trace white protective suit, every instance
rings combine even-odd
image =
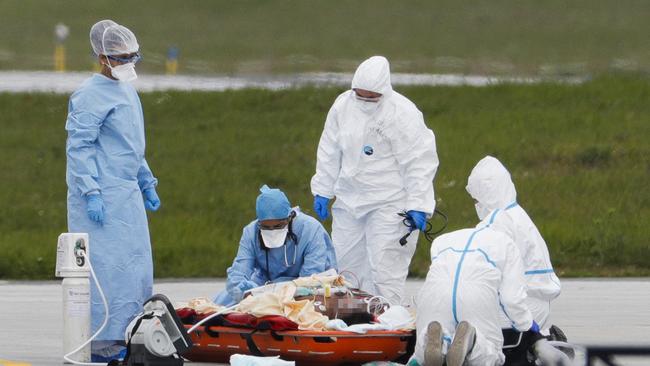
[[[535,225],[522,207],[517,204],[515,187],[507,170],[496,158],[488,156],[480,160],[469,176],[466,188],[470,195],[492,213],[484,217],[478,217],[483,221],[476,227],[481,227],[491,223],[493,228],[506,233],[512,237],[521,254],[524,265],[524,273],[528,289],[528,295],[527,304],[533,314],[535,320],[543,330],[549,328],[550,301],[559,296],[561,289],[560,281],[554,272],[546,243]]]
[[[437,321],[443,326],[443,353],[446,353],[453,338],[457,325],[462,321],[467,321],[476,328],[476,341],[474,347],[468,356],[469,365],[501,365],[506,360],[502,352],[503,339],[499,314],[503,311],[508,314],[512,326],[519,331],[528,331],[531,327],[534,320],[525,302],[526,292],[522,261],[516,246],[510,237],[489,227],[473,229],[463,229],[446,234],[436,238],[431,247],[431,265],[425,281],[416,299],[417,311],[416,321],[417,341],[413,357],[420,365],[424,364],[424,351],[428,324],[433,321]]]
[[[332,209],[332,239],[340,270],[353,272],[358,278],[361,289],[384,296],[393,303],[399,303],[410,263],[417,243],[417,232],[411,234],[406,246],[400,246],[399,239],[409,231],[397,214],[403,211],[414,210],[424,212],[430,217],[434,213],[435,204],[433,181],[438,165],[434,133],[424,124],[423,115],[412,102],[391,89],[389,63],[384,57],[375,56],[361,63],[352,80],[352,89],[364,89],[382,94],[380,101],[375,103],[357,100],[354,90],[349,90],[339,95],[329,111],[318,147],[316,172],[311,181],[312,194],[336,200]]]

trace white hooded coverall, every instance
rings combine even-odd
[[[520,331],[528,331],[532,325],[533,318],[525,303],[526,291],[522,261],[516,246],[510,237],[489,227],[474,229],[464,229],[445,234],[435,239],[431,248],[431,264],[425,281],[416,299],[417,311],[416,321],[417,341],[413,357],[421,366],[424,362],[424,351],[428,324],[433,321],[438,321],[443,327],[443,350],[445,354],[454,336],[457,325],[462,321],[467,321],[476,328],[476,341],[467,359],[469,365],[501,365],[506,360],[501,350],[503,343],[500,319],[500,314],[503,310],[508,316],[511,326]]]
[[[311,181],[312,194],[336,200],[332,209],[332,239],[340,270],[353,272],[358,278],[361,289],[384,296],[392,303],[400,302],[410,262],[417,243],[417,232],[412,233],[405,247],[399,244],[399,239],[409,231],[397,213],[410,210],[422,211],[430,217],[434,211],[435,203],[433,181],[438,165],[434,133],[424,124],[423,115],[412,102],[391,89],[389,63],[384,57],[375,56],[361,63],[352,79],[352,89],[361,89],[383,94],[378,103],[357,100],[354,90],[349,90],[339,95],[329,111],[318,147],[316,172]]]
[[[524,274],[528,289],[527,305],[542,330],[549,328],[550,301],[559,296],[561,289],[560,281],[554,272],[547,246],[539,231],[524,209],[517,204],[515,187],[507,170],[495,157],[487,156],[478,162],[468,178],[467,191],[483,208],[477,211],[493,211],[488,216],[478,215],[482,222],[476,227],[481,227],[491,224],[492,228],[510,235],[519,249],[524,265]],[[503,327],[508,327],[504,317]]]

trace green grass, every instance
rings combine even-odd
[[[473,204],[464,189],[470,169],[486,153],[500,158],[512,173],[522,206],[526,208],[547,240],[555,266],[563,276],[607,275],[618,276],[650,275],[650,191],[646,188],[650,177],[650,83],[637,75],[603,77],[582,85],[504,85],[481,88],[465,87],[420,87],[398,88],[421,108],[430,127],[435,131],[441,163],[435,182],[438,207],[449,215],[449,231],[477,223]],[[315,152],[326,113],[340,89],[307,88],[282,91],[246,90],[209,93],[154,93],[141,95],[147,123],[147,157],[160,182],[161,210],[150,215],[156,277],[222,276],[235,255],[242,227],[254,217],[254,200],[262,183],[283,188],[292,202],[312,214],[309,181],[315,166]],[[68,96],[44,94],[0,94],[1,125],[0,142],[0,278],[52,278],[54,270],[55,248],[57,235],[66,230],[64,126]],[[421,240],[410,273],[422,276],[428,269],[428,244]]]
[[[373,54],[382,54],[390,58],[394,71],[409,72],[433,72],[552,75],[598,73],[612,69],[650,71],[650,21],[650,2],[643,0],[553,0],[427,1],[355,0],[320,1],[210,0],[128,0],[119,2],[104,0],[64,0],[52,1],[30,0],[5,0],[0,3],[0,70],[17,69],[52,69],[54,44],[53,27],[60,21],[70,26],[72,34],[67,42],[69,70],[89,70],[92,62],[88,40],[89,27],[99,19],[111,18],[133,29],[137,35],[144,55],[141,71],[163,73],[165,56],[169,45],[180,47],[180,73],[287,73],[311,71],[337,71],[352,72],[361,60]]]

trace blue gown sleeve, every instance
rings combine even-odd
[[[254,271],[256,258],[253,247],[255,245],[255,230],[251,230],[248,226],[243,231],[237,255],[233,262],[232,266],[227,271],[227,276],[226,289],[231,297],[237,301],[241,300],[241,290],[240,286],[245,282],[252,282],[251,278]]]
[[[317,222],[313,222],[309,224],[311,226],[310,235],[305,236],[303,240],[308,240],[304,254],[304,260],[303,265],[300,271],[300,277],[308,276],[322,272],[328,269],[329,259],[328,246],[326,242],[326,233],[321,224]]]
[[[147,189],[156,187],[159,181],[154,177],[152,172],[148,165],[147,161],[143,157],[142,163],[138,171],[137,177],[139,186],[141,191],[145,191]]]
[[[90,193],[100,193],[100,188],[97,182],[98,174],[96,159],[96,142],[104,119],[89,111],[83,110],[76,110],[72,102],[69,104],[69,111],[66,123],[66,128],[68,135],[66,150],[68,161],[67,169],[74,183],[80,190],[79,194],[84,196]]]

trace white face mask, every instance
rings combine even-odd
[[[110,65],[110,63],[107,64],[111,71],[112,76],[121,81],[128,82],[132,81],[137,79],[137,75],[135,71],[135,63],[130,62],[128,63],[122,64],[114,67]]]
[[[476,212],[480,220],[482,220],[486,217],[487,217],[490,212],[490,211],[487,207],[483,206],[480,202],[477,202],[475,205]]]
[[[269,248],[277,248],[283,246],[285,242],[288,232],[288,227],[282,229],[268,230],[260,230],[262,238],[266,247]]]
[[[381,103],[382,97],[379,97],[378,100],[374,101],[368,101],[369,98],[365,98],[357,96],[355,92],[354,94],[353,92],[356,103],[360,110],[364,112],[364,113],[371,114],[378,110],[379,107]]]

